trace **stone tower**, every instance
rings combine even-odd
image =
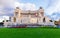
[[[21,15],[21,9],[18,7],[16,7],[14,14],[15,17],[20,17]]]
[[[16,7],[14,14],[14,22],[16,22],[19,18],[20,20],[21,14],[21,9],[18,7]]]
[[[41,6],[39,9],[39,15],[43,17],[44,15],[44,10]]]
[[[42,23],[45,22],[44,14],[44,10],[41,6],[38,11],[39,17],[38,21],[40,22],[38,23]]]

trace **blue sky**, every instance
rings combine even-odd
[[[0,17],[1,15],[0,19],[1,18],[4,16],[13,16],[14,11],[15,7],[19,6],[22,10],[38,10],[41,5],[43,7],[45,11],[45,15],[49,17],[54,20],[56,20],[60,19],[60,0],[0,0]]]
[[[41,6],[45,8],[48,6],[50,0],[19,0],[21,1],[18,0],[19,2],[24,3],[30,3],[35,4],[37,9]]]

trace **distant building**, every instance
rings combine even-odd
[[[11,23],[24,24],[47,24],[51,22],[50,20],[51,20],[49,17],[44,15],[44,10],[41,6],[39,9],[40,10],[37,10],[33,11],[29,10],[25,11],[27,10],[22,10],[18,7],[17,6],[14,12],[14,16],[12,17],[10,17],[10,21]]]
[[[40,10],[30,11],[31,10],[26,11],[22,10],[18,7],[16,7],[13,18],[13,21],[11,22],[22,23],[26,24],[33,23],[38,23],[42,22],[40,23],[47,22],[47,23],[50,22],[50,18],[49,18],[46,16],[44,16],[44,10],[41,6],[39,9]]]

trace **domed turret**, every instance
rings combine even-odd
[[[41,6],[40,9],[43,9]]]
[[[16,9],[19,9],[19,7],[16,7]]]

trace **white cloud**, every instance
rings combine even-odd
[[[36,10],[36,5],[32,3],[23,3],[15,2],[15,7],[17,7],[17,6],[21,8],[23,10]]]
[[[9,20],[9,16],[3,16],[3,19]]]
[[[16,0],[0,0],[0,17],[1,15],[7,15],[7,12],[9,14],[9,11],[3,9],[7,7],[9,8],[12,8],[15,9],[18,5],[21,9],[23,9],[23,10],[35,10],[36,8],[35,4],[32,4],[32,3],[21,3]],[[12,12],[13,12],[13,11]],[[13,14],[13,13],[12,14]]]
[[[9,12],[5,10],[3,9],[7,7],[12,7],[13,9],[14,5],[14,2],[17,0],[0,0],[0,16],[5,15]]]
[[[36,10],[36,8],[35,4],[30,3],[26,3],[25,6],[26,10]]]
[[[16,0],[0,0],[0,4],[5,5],[3,6],[8,5],[13,5]]]
[[[13,11],[9,11],[3,9],[7,7],[10,8],[14,8],[15,10],[15,7],[19,6],[21,9],[26,10],[35,10],[36,8],[35,4],[29,3],[21,3],[16,0],[0,0],[0,16],[3,16],[0,18],[0,22],[2,22],[4,18],[9,19],[9,16],[4,16],[11,13],[10,12],[13,14]]]
[[[4,7],[1,5],[0,6],[0,15],[4,13],[3,11],[2,11]]]
[[[53,14],[55,11],[55,13],[60,11],[60,0],[52,0],[54,1],[51,0],[50,4],[46,10],[46,13],[49,15]]]
[[[50,15],[51,18],[53,18],[54,20],[59,20],[60,19],[59,13],[60,14],[60,0],[51,0],[49,2],[51,2],[49,4],[45,11],[46,12],[46,15]],[[55,14],[54,13],[55,13]],[[54,14],[54,15],[53,15]]]
[[[19,6],[20,8],[24,10],[37,10],[36,5],[34,3],[20,3],[20,2],[18,2],[17,0],[0,0],[0,15],[6,15],[6,14],[9,14],[9,12],[5,10],[3,10],[5,7],[9,7],[10,8],[11,7],[11,8],[15,8],[15,7]],[[52,15],[53,13],[57,13],[57,12],[60,13],[60,0],[49,0],[49,2],[47,1],[48,3],[45,4],[45,5],[48,5],[49,2],[51,3],[49,4],[48,8],[45,9],[45,11],[47,15]],[[41,5],[44,6],[44,5]],[[43,2],[43,1],[42,2]],[[50,1],[51,1],[51,2]],[[37,3],[38,3],[38,2]],[[46,6],[45,7],[46,7]],[[13,14],[13,13],[12,13]],[[53,16],[54,17],[54,16]],[[56,16],[55,17],[56,17]]]
[[[6,20],[9,20],[9,16],[0,16],[0,22],[3,22],[4,18]]]

